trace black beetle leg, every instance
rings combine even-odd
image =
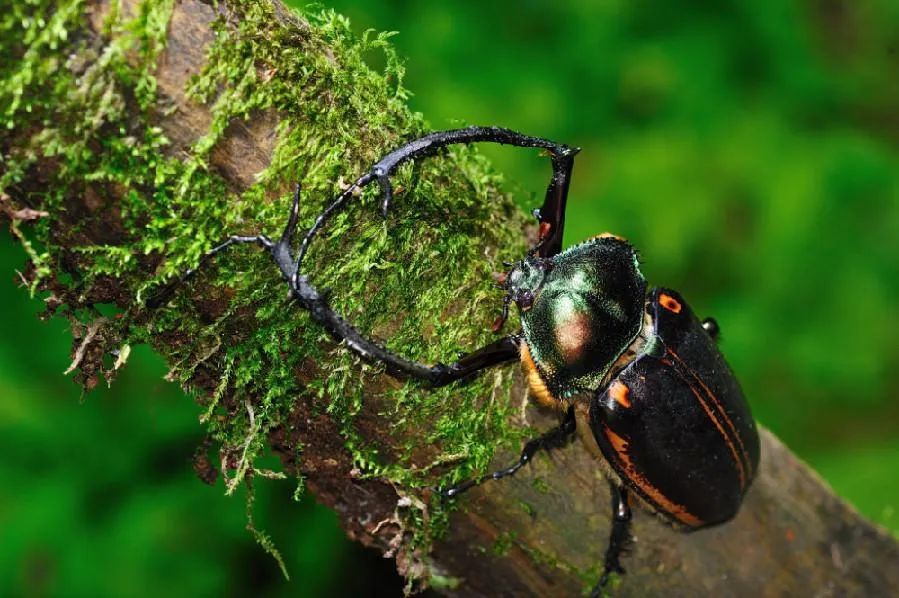
[[[297,256],[295,266],[298,273],[310,241],[327,220],[338,210],[342,208],[353,193],[376,180],[381,190],[381,210],[385,217],[393,197],[393,190],[389,178],[399,166],[408,161],[433,155],[443,148],[455,144],[466,144],[478,142],[487,142],[524,147],[542,148],[549,152],[552,160],[553,174],[548,186],[543,206],[539,211],[540,230],[537,251],[541,257],[549,257],[558,253],[561,248],[565,209],[574,156],[580,150],[550,140],[526,135],[505,128],[472,126],[466,128],[432,133],[416,139],[389,153],[374,165],[369,172],[359,178],[345,190],[326,208],[306,234]]]
[[[553,175],[547,189],[543,205],[535,214],[539,222],[538,242],[534,249],[540,257],[552,257],[560,252],[562,245],[567,198],[574,161],[574,155],[580,150],[566,147],[563,151],[551,152]]]
[[[570,407],[560,425],[545,432],[538,437],[529,441],[525,445],[517,462],[511,466],[477,478],[463,482],[445,490],[440,490],[440,494],[446,498],[451,498],[489,480],[497,480],[514,474],[530,461],[538,451],[562,447],[567,443],[576,430],[576,421],[573,407]]]
[[[301,272],[303,260],[313,238],[329,219],[347,204],[357,191],[376,181],[381,188],[382,210],[385,214],[392,199],[392,188],[389,177],[402,164],[411,160],[436,154],[440,149],[453,144],[487,142],[547,149],[552,157],[553,172],[543,209],[549,215],[541,220],[542,239],[538,245],[542,256],[561,248],[561,228],[573,157],[578,150],[546,139],[528,136],[506,129],[494,127],[469,127],[425,135],[389,153],[336,197],[319,216],[303,238],[288,278],[295,296],[302,305],[310,310],[312,317],[324,326],[332,336],[347,343],[352,350],[367,360],[383,362],[391,375],[422,380],[433,386],[441,386],[471,375],[484,368],[518,358],[518,338],[507,337],[474,352],[451,365],[437,364],[431,367],[399,357],[377,344],[365,338],[353,327],[328,307],[326,299],[319,294]],[[280,256],[275,257],[284,272]]]
[[[441,367],[441,375],[430,384],[434,387],[440,387],[471,376],[484,369],[512,361],[520,360],[520,338],[516,335],[510,335],[501,338],[478,349],[462,356],[452,364]]]
[[[290,243],[296,230],[300,197],[301,187],[298,183],[295,189],[287,224],[279,240],[275,242],[265,235],[245,236],[235,235],[230,237],[203,255],[196,266],[187,270],[179,277],[158,291],[146,301],[147,307],[151,309],[158,308],[167,301],[175,290],[193,276],[197,271],[214,257],[229,247],[236,244],[258,244],[270,252],[286,276],[291,270],[284,272],[284,262],[290,265]]]
[[[294,296],[303,307],[309,310],[312,318],[321,325],[337,340],[345,342],[347,346],[366,361],[382,363],[390,375],[400,378],[412,378],[420,380],[433,387],[439,387],[472,375],[485,368],[519,359],[518,337],[514,336],[505,337],[469,354],[450,365],[440,363],[430,366],[402,358],[367,338],[328,306],[327,299],[311,285],[305,276],[295,273],[290,279],[291,290]]]
[[[573,156],[580,150],[542,138],[524,135],[513,130],[497,127],[470,126],[465,128],[433,133],[421,137],[389,153],[373,167],[371,173],[378,181],[382,189],[382,212],[386,214],[393,196],[388,177],[402,164],[410,160],[433,155],[442,148],[455,144],[466,144],[478,142],[487,142],[525,147],[533,147],[547,149],[553,157],[554,174],[549,189],[557,188],[558,200],[554,200],[553,205],[561,200],[563,211],[570,173],[570,166],[566,169],[566,164],[573,163]]]
[[[306,277],[298,273],[291,255],[290,244],[296,230],[300,191],[297,185],[287,223],[279,240],[275,243],[265,235],[249,236],[232,236],[205,254],[196,267],[188,270],[177,279],[152,296],[146,303],[149,308],[156,308],[165,303],[175,289],[191,277],[212,258],[233,244],[256,243],[266,248],[288,282],[293,296],[304,308],[309,310],[312,317],[339,341],[344,341],[352,350],[365,359],[384,363],[388,372],[394,376],[420,379],[434,386],[441,386],[469,376],[485,368],[519,359],[519,340],[517,336],[507,336],[467,355],[450,365],[438,364],[431,366],[403,359],[364,337],[355,328],[329,307],[327,297],[313,286]],[[341,194],[332,206],[350,196],[354,187],[352,186]],[[364,177],[355,183],[357,187],[366,184]]]
[[[229,247],[238,244],[257,244],[270,250],[276,245],[266,235],[245,236],[235,235],[230,237],[203,255],[196,267],[188,269],[179,277],[152,295],[146,302],[146,306],[151,309],[158,308],[169,300],[176,289],[194,275],[198,270],[215,256]]]
[[[619,560],[620,556],[626,551],[631,539],[629,528],[632,516],[628,501],[628,490],[623,486],[610,484],[612,500],[612,525],[608,545],[605,556],[603,574],[591,593],[591,598],[598,598],[602,594],[602,589],[608,582],[613,573],[621,574],[626,573]]]

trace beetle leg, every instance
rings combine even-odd
[[[388,373],[398,377],[419,379],[433,386],[442,386],[472,375],[483,369],[519,359],[519,338],[513,335],[502,338],[464,356],[450,365],[440,363],[430,366],[401,358],[362,336],[360,332],[329,307],[326,293],[318,291],[307,279],[296,271],[290,249],[290,244],[296,229],[301,187],[297,184],[287,224],[277,243],[264,235],[250,236],[232,236],[205,254],[200,260],[197,266],[186,271],[180,277],[157,292],[145,303],[152,309],[159,307],[167,301],[175,289],[194,275],[202,266],[225,249],[235,244],[256,243],[267,249],[289,284],[293,297],[306,309],[310,311],[311,316],[339,341],[344,341],[352,350],[365,359],[383,363]],[[337,201],[343,201],[352,194],[352,186],[340,195]]]
[[[608,582],[612,573],[624,574],[625,570],[621,565],[619,559],[623,552],[627,550],[631,538],[629,529],[632,515],[628,500],[628,492],[626,487],[610,484],[612,503],[612,525],[608,545],[605,556],[603,574],[591,593],[591,598],[598,598],[601,594],[602,589]]]
[[[477,478],[463,482],[445,490],[440,490],[440,494],[446,498],[451,498],[489,480],[496,480],[513,475],[533,459],[534,455],[539,451],[562,447],[567,443],[576,430],[576,420],[573,406],[567,412],[560,425],[545,432],[538,437],[529,441],[525,445],[517,462],[511,466]]]
[[[336,340],[345,342],[348,347],[365,360],[383,364],[388,374],[400,378],[412,378],[420,380],[432,387],[443,386],[470,376],[486,368],[519,359],[519,340],[517,336],[504,337],[468,354],[452,364],[448,365],[440,363],[430,366],[405,359],[389,351],[382,346],[364,337],[359,331],[330,308],[325,297],[311,285],[305,276],[297,274],[291,279],[291,288],[296,298],[304,308],[308,309],[312,318],[326,329]]]
[[[275,242],[265,235],[245,236],[233,235],[203,255],[196,266],[187,270],[179,277],[151,296],[146,302],[147,307],[151,309],[158,308],[170,298],[175,289],[192,277],[197,271],[214,257],[229,247],[236,244],[258,244],[269,251],[286,277],[292,274],[290,252],[290,245],[297,225],[301,186],[296,184],[288,220],[279,240]]]
[[[554,205],[560,201],[563,211],[573,156],[580,150],[545,139],[526,135],[505,128],[472,126],[467,128],[432,133],[412,141],[386,155],[372,168],[371,173],[378,181],[382,191],[382,211],[385,215],[393,196],[388,177],[402,164],[410,160],[433,155],[444,147],[455,144],[466,144],[478,142],[487,142],[525,147],[533,147],[547,149],[553,158],[553,178],[550,183],[550,190],[559,198],[550,202]]]
[[[336,197],[317,219],[304,238],[295,261],[295,269],[299,271],[311,240],[336,211],[343,208],[356,191],[376,180],[381,190],[381,210],[385,217],[393,197],[393,189],[389,178],[399,166],[408,161],[433,155],[443,148],[451,145],[486,142],[523,147],[541,148],[547,150],[551,157],[553,171],[542,208],[536,212],[539,222],[538,244],[533,250],[542,257],[550,257],[558,253],[561,249],[565,210],[574,157],[579,149],[538,137],[528,136],[506,128],[470,126],[465,128],[432,133],[414,140],[389,153]]]
[[[461,357],[451,365],[436,364],[441,374],[430,384],[434,387],[440,387],[471,376],[484,369],[512,361],[520,360],[520,338],[516,335],[510,335],[499,339]]]
[[[574,156],[580,149],[566,146],[564,151],[551,153],[553,172],[552,178],[548,186],[542,207],[534,213],[539,223],[538,241],[533,250],[541,257],[552,257],[561,251],[563,235],[567,198],[574,161]]]
[[[275,243],[265,235],[245,236],[233,235],[209,251],[200,258],[198,265],[185,271],[181,276],[164,286],[146,301],[146,306],[151,309],[158,308],[168,301],[175,289],[192,277],[198,270],[215,256],[235,244],[257,244],[270,250],[274,247]]]
[[[453,144],[488,142],[546,149],[552,157],[553,173],[541,213],[540,240],[533,250],[543,256],[553,255],[560,249],[565,205],[573,159],[578,150],[546,139],[528,136],[506,129],[495,127],[469,127],[425,135],[389,153],[336,197],[317,218],[302,240],[293,264],[292,272],[287,275],[296,298],[336,339],[345,341],[350,348],[366,360],[383,362],[391,375],[422,380],[433,386],[441,386],[469,376],[484,368],[514,360],[518,357],[518,338],[507,337],[474,352],[453,364],[428,366],[401,358],[363,336],[329,307],[326,300],[301,272],[302,264],[312,239],[335,213],[344,208],[357,191],[376,181],[381,189],[382,212],[387,213],[393,192],[389,177],[399,166],[408,161],[433,155],[443,148]],[[276,259],[283,272],[282,256],[276,255]]]

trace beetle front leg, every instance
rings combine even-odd
[[[610,484],[612,499],[612,525],[604,561],[603,574],[591,593],[591,598],[598,598],[613,573],[622,574],[626,572],[620,563],[620,556],[625,552],[631,540],[630,525],[632,514],[628,500],[628,492],[625,487],[614,484]]]
[[[297,225],[301,186],[296,184],[288,219],[279,241],[273,241],[267,236],[262,234],[249,236],[233,235],[210,250],[203,255],[196,266],[188,269],[175,280],[165,285],[151,296],[146,302],[146,306],[152,310],[160,307],[169,300],[176,289],[195,275],[201,268],[226,249],[234,245],[243,244],[257,244],[269,252],[285,277],[289,279],[293,272],[292,264],[293,260],[290,254],[290,244],[293,238]]]
[[[482,347],[461,357],[455,362],[449,365],[438,364],[441,374],[430,384],[434,387],[440,387],[469,377],[484,369],[520,359],[520,338],[516,335],[509,335]]]
[[[338,341],[343,341],[354,352],[366,361],[382,363],[388,374],[400,378],[410,378],[422,381],[432,387],[440,387],[471,376],[484,369],[519,359],[519,340],[517,336],[504,337],[464,356],[450,365],[439,363],[431,366],[402,358],[364,336],[330,307],[325,296],[314,288],[305,276],[297,274],[291,279],[291,288],[295,297],[303,307],[309,310],[312,318],[321,325]]]
[[[489,480],[496,480],[513,475],[533,459],[538,451],[556,448],[560,448],[566,444],[576,431],[576,421],[574,409],[572,406],[566,413],[564,419],[560,425],[545,432],[538,437],[529,441],[525,445],[517,462],[511,466],[477,478],[463,482],[445,490],[440,490],[440,494],[446,498],[451,498]]]
[[[440,363],[430,366],[402,358],[376,343],[366,338],[328,306],[325,299],[319,295],[320,299],[309,307],[312,317],[327,329],[330,334],[339,341],[344,341],[350,349],[367,361],[382,363],[389,374],[395,377],[417,379],[432,387],[440,387],[471,376],[484,369],[519,359],[517,337],[505,337],[467,355],[450,365]]]
[[[538,242],[535,248],[537,254],[541,257],[553,257],[561,251],[562,246],[567,198],[574,161],[574,155],[580,150],[566,147],[564,151],[557,152],[552,154],[553,175],[547,189],[543,205],[540,209],[533,212],[539,221]]]
[[[326,298],[321,296],[301,272],[304,258],[314,237],[335,213],[344,208],[357,192],[373,182],[377,182],[381,189],[382,210],[385,214],[392,199],[392,188],[389,177],[405,162],[435,154],[449,145],[487,142],[545,149],[549,152],[552,159],[553,173],[539,218],[541,223],[539,243],[532,251],[544,256],[553,255],[560,250],[565,206],[574,154],[579,150],[546,139],[528,136],[508,129],[475,126],[462,129],[432,133],[416,139],[389,153],[339,194],[321,213],[306,233],[296,254],[290,280],[292,289],[300,304],[310,310],[313,318],[325,327],[332,336],[347,343],[352,350],[365,359],[384,363],[389,374],[422,380],[433,386],[441,386],[469,376],[484,368],[514,360],[518,357],[517,340],[508,337],[474,352],[451,365],[439,364],[429,366],[399,357],[376,343],[367,339],[328,306]]]
[[[269,250],[273,248],[275,244],[265,235],[244,236],[238,235],[233,235],[203,255],[196,267],[187,269],[183,274],[154,293],[145,303],[148,308],[155,309],[166,303],[171,297],[175,290],[193,276],[204,265],[224,250],[234,245],[241,244],[257,244]]]
[[[465,128],[431,133],[411,141],[386,155],[334,199],[319,216],[302,241],[294,266],[299,271],[311,240],[330,218],[333,214],[342,209],[356,192],[373,182],[377,182],[381,191],[381,210],[385,217],[394,195],[390,177],[398,167],[409,161],[433,155],[449,145],[485,142],[522,147],[540,148],[549,152],[553,171],[542,207],[536,212],[540,225],[538,244],[534,250],[542,257],[550,257],[558,253],[561,249],[565,210],[574,158],[579,149],[542,138],[530,136],[505,128],[472,126]]]

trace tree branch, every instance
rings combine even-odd
[[[333,15],[303,21],[278,4],[180,2],[61,2],[46,27],[3,34],[3,52],[18,59],[1,70],[7,125],[0,144],[4,157],[2,212],[18,231],[34,218],[31,284],[50,293],[49,308],[72,319],[80,378],[88,387],[116,371],[103,358],[136,342],[151,342],[172,364],[171,376],[198,391],[229,482],[254,474],[253,458],[271,448],[323,503],[335,509],[350,537],[397,557],[400,572],[458,595],[577,595],[597,580],[610,524],[607,490],[596,463],[577,442],[535,462],[512,479],[473,490],[452,517],[446,537],[432,538],[446,512],[427,488],[485,469],[494,446],[504,446],[494,464],[513,460],[525,423],[539,429],[555,424],[553,416],[526,409],[522,382],[506,368],[465,386],[434,392],[399,383],[332,345],[298,308],[284,303],[285,288],[265,256],[235,251],[182,291],[168,308],[147,311],[142,300],[158,284],[195,262],[200,254],[228,232],[275,232],[282,225],[290,182],[302,179],[308,192],[302,216],[307,223],[344,179],[350,180],[401,140],[422,132],[422,122],[405,108],[400,69],[389,52],[387,73],[375,73],[363,64],[365,52],[385,47],[381,38],[356,43]],[[336,302],[365,328],[405,353],[436,361],[483,340],[494,297],[488,290],[495,263],[521,254],[523,218],[500,193],[486,163],[465,149],[398,177],[397,185],[408,189],[385,224],[367,195],[314,252],[315,278],[333,283]],[[723,527],[682,534],[640,509],[634,515],[635,548],[625,559],[628,574],[613,590],[620,595],[715,593],[725,595],[886,595],[899,586],[899,548],[892,537],[864,520],[770,434],[763,430],[761,470],[737,518]],[[96,305],[114,303],[121,317],[100,319]]]

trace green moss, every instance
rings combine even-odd
[[[536,511],[533,506],[529,502],[523,501],[518,501],[518,505],[522,510],[526,514],[532,518],[536,517]]]
[[[506,555],[515,543],[517,534],[515,532],[505,531],[500,534],[495,540],[491,549],[494,554],[500,556]]]
[[[531,484],[533,489],[542,494],[547,494],[550,490],[550,486],[547,481],[543,478],[538,476],[539,477],[534,477]]]
[[[148,0],[130,17],[114,2],[102,27],[103,45],[68,38],[85,26],[81,1],[32,0],[5,7],[0,25],[0,54],[14,58],[0,66],[0,102],[9,160],[0,179],[0,190],[16,190],[42,159],[57,164],[37,202],[50,213],[31,233],[34,288],[52,289],[66,299],[59,311],[79,322],[92,321],[106,280],[115,279],[120,317],[105,322],[100,353],[144,342],[160,350],[172,366],[170,377],[190,388],[208,371],[220,374],[214,392],[197,395],[206,408],[202,420],[234,466],[226,481],[229,493],[238,486],[267,447],[267,433],[284,422],[298,400],[310,401],[338,423],[358,470],[408,489],[450,483],[484,470],[498,444],[520,437],[510,426],[509,371],[491,372],[468,385],[428,391],[409,383],[376,398],[362,396],[366,381],[381,370],[334,346],[306,314],[286,303],[284,285],[267,255],[248,249],[236,250],[206,269],[165,308],[148,313],[142,301],[157,285],[196,264],[201,255],[229,233],[276,233],[282,228],[293,182],[304,184],[301,222],[310,223],[343,181],[353,179],[387,150],[426,130],[422,117],[407,110],[402,67],[383,33],[353,37],[346,19],[328,10],[304,14],[305,24],[283,27],[265,3],[234,2],[239,18],[217,21],[206,67],[190,81],[188,96],[211,107],[211,125],[185,155],[166,155],[168,140],[150,118],[158,102],[154,68],[164,44],[172,0]],[[491,273],[523,252],[520,214],[498,190],[499,180],[471,148],[455,148],[442,157],[400,171],[394,185],[402,189],[387,220],[377,215],[372,191],[331,223],[306,260],[315,283],[333,289],[334,306],[362,329],[386,340],[390,349],[426,362],[451,361],[457,353],[490,340],[486,329],[498,304]],[[210,153],[237,123],[270,111],[278,115],[277,140],[269,166],[239,195],[209,165]],[[442,505],[432,504],[429,513],[410,508],[411,549],[425,548],[447,520]],[[373,444],[356,429],[353,418],[372,400],[395,430],[384,443]],[[121,226],[100,244],[84,244],[91,227],[118,208]],[[228,287],[230,300],[214,322],[204,321],[190,295],[221,301]],[[69,214],[74,198],[88,191],[101,195],[101,214]],[[430,467],[411,467],[414,450],[435,445],[443,452]],[[83,381],[114,375],[101,365],[84,362]],[[296,373],[311,363],[321,365],[319,378],[301,385]],[[373,71],[364,60],[373,50],[386,54],[384,72]],[[148,277],[147,264],[158,264]]]
[[[578,577],[581,581],[584,595],[589,594],[604,571],[602,561],[585,568],[577,568],[570,563],[559,560],[555,555],[539,549],[526,542],[519,542],[516,532],[504,531],[498,535],[491,548],[492,553],[501,557],[507,555],[513,547],[518,549],[527,554],[528,558],[534,565],[543,567],[547,569],[561,569]],[[613,588],[619,579],[617,575],[612,575],[612,586],[606,586],[607,590]],[[525,503],[519,503],[524,507]],[[529,505],[525,510],[530,509]]]
[[[455,577],[432,574],[429,578],[429,587],[439,590],[456,590],[461,584],[463,580]]]

